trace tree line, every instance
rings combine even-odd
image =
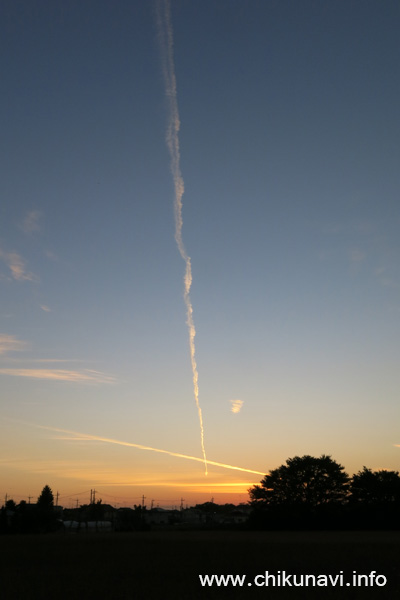
[[[30,504],[23,500],[17,505],[12,498],[6,501],[0,512],[0,533],[41,533],[55,531],[59,528],[60,521],[54,507],[54,497],[51,488],[47,485],[45,485],[35,504]]]
[[[282,465],[263,477],[260,483],[249,489],[250,502],[253,509],[250,519],[250,525],[255,528],[279,529],[400,529],[400,472],[383,470],[373,471],[366,467],[351,477],[345,472],[344,467],[327,455],[317,458],[306,455],[301,457],[290,458]]]
[[[400,472],[383,470],[374,471],[365,467],[351,477],[345,472],[344,467],[327,455],[317,458],[306,455],[287,459],[286,463],[266,474],[259,484],[249,489],[251,511],[247,526],[257,529],[400,529]],[[23,500],[17,506],[13,500],[8,500],[0,511],[0,533],[23,532],[44,532],[55,531],[62,526],[61,516],[54,507],[54,498],[50,487],[46,484],[35,504],[28,504]],[[103,519],[106,506],[100,501],[79,508],[87,520]],[[130,527],[136,529],[143,525],[142,508],[135,506],[133,511],[126,511]],[[219,507],[213,503],[195,506],[203,512],[215,513]]]

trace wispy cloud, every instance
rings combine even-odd
[[[366,255],[363,251],[358,248],[355,248],[351,250],[349,254],[350,260],[352,264],[356,264],[361,262],[365,259]]]
[[[20,281],[26,280],[29,281],[34,281],[38,278],[32,273],[27,271],[25,267],[25,262],[19,254],[15,253],[8,253],[8,265],[11,271],[12,276],[15,280]]]
[[[234,400],[230,400],[231,406],[231,412],[235,414],[239,413],[244,403],[242,400],[236,399]]]
[[[10,352],[20,351],[26,348],[27,343],[18,339],[11,335],[4,334],[0,334],[0,354],[6,354]]]
[[[45,364],[56,363],[81,363],[85,362],[87,363],[92,361],[84,361],[81,359],[73,359],[53,358],[24,358],[24,363],[41,363]],[[20,359],[15,359],[9,358],[7,362],[20,362]]]
[[[77,383],[101,383],[112,384],[116,382],[115,378],[101,372],[87,369],[80,371],[76,371],[60,369],[36,369],[14,368],[0,368],[0,374],[37,379],[55,381],[63,381]]]
[[[43,311],[47,312],[51,312],[51,309],[46,305],[42,305],[44,304],[40,305],[40,307]]]
[[[368,236],[374,232],[376,228],[376,223],[365,219],[356,219],[350,220],[347,219],[343,220],[337,220],[329,222],[317,222],[317,225],[324,234],[331,234],[335,235],[340,234],[354,235],[354,233]]]
[[[20,281],[36,281],[38,280],[37,276],[30,272],[26,270],[25,263],[24,259],[18,254],[14,252],[7,253],[0,249],[0,258],[7,266],[11,270],[11,275],[15,280]]]
[[[46,250],[45,252],[45,256],[49,259],[53,261],[58,261],[58,257],[54,252],[50,250]]]
[[[152,480],[141,477],[142,478],[133,480],[127,479],[124,481],[115,481],[115,473],[114,475],[114,479],[109,482],[103,480],[97,485],[113,487],[136,487],[143,488],[144,486],[162,488],[160,487],[175,488],[189,492],[204,492],[208,491],[212,497],[214,488],[222,488],[219,493],[247,493],[248,488],[258,484],[260,482],[244,482],[222,483],[215,483],[215,482],[204,484],[185,482],[162,481],[162,479]]]
[[[390,270],[386,267],[380,267],[375,269],[374,273],[380,284],[385,287],[396,289],[400,288],[399,282],[394,279],[390,274]]]
[[[8,467],[14,470],[20,470],[29,472],[30,474],[35,473],[39,474],[48,473],[57,477],[79,479],[83,479],[87,481],[94,474],[94,470],[97,468],[99,473],[102,473],[101,464],[94,461],[82,460],[76,461],[57,459],[49,459],[25,457],[16,458],[12,457],[8,457],[4,459],[0,459],[0,463],[4,467]]]
[[[40,223],[41,215],[40,211],[32,210],[27,213],[20,226],[22,230],[26,233],[32,233],[40,231],[41,228]]]

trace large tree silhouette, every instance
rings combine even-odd
[[[348,484],[349,478],[343,467],[326,454],[318,458],[307,455],[288,459],[285,464],[273,470],[262,479],[261,484],[255,486],[249,490],[252,505],[281,506],[301,506],[312,508],[324,505],[341,502],[348,495]]]
[[[370,506],[385,507],[400,503],[400,476],[398,472],[381,470],[379,471],[373,471],[364,466],[363,470],[353,476],[351,484],[351,496],[353,502],[361,502],[365,505]]]

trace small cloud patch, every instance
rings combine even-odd
[[[235,414],[239,413],[242,407],[244,402],[242,400],[236,399],[234,400],[230,400],[231,406],[231,412]]]

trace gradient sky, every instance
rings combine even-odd
[[[173,0],[171,9],[180,129],[180,166],[184,182],[182,238],[192,262],[195,339],[206,453],[209,460],[264,473],[293,456],[331,454],[351,474],[364,467],[399,470],[400,296],[400,122],[399,118],[400,8],[398,1],[340,0]],[[201,458],[200,431],[194,398],[183,290],[184,264],[174,240],[174,188],[166,139],[168,112],[154,1],[118,0],[3,0],[0,10],[1,78],[0,113],[2,154],[0,244],[0,494],[18,500],[37,496],[45,483],[60,493],[60,504],[88,501],[91,487],[105,500],[118,505],[152,499],[161,506],[208,501],[248,501],[246,489],[262,475],[210,465],[208,477],[201,462],[104,441],[115,440]]]

